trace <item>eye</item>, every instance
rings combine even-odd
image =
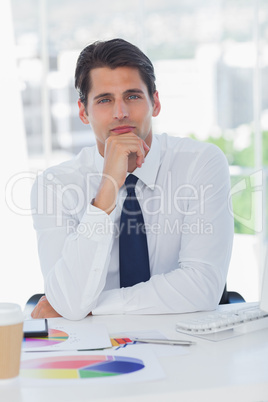
[[[102,104],[110,102],[110,99],[104,98],[106,99],[100,99],[98,102],[98,104]]]
[[[138,95],[131,95],[127,98],[131,100],[139,99],[141,97]]]

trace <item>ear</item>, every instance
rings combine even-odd
[[[89,122],[85,107],[83,103],[82,103],[80,99],[78,101],[79,112],[79,116],[81,120],[84,124],[89,124]]]
[[[161,103],[160,103],[158,91],[155,91],[154,96],[153,94],[154,100],[153,111],[152,116],[155,117],[159,115],[161,108]]]

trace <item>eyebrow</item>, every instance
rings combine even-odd
[[[123,94],[126,94],[124,95],[134,93],[144,94],[144,92],[140,89],[139,89],[133,88],[135,89],[130,89],[125,91]]]
[[[96,100],[103,97],[112,96],[112,93],[102,93],[100,94],[95,96],[94,99],[95,100]]]
[[[129,89],[123,92],[123,95],[131,94],[135,93],[144,94],[144,92],[140,89],[135,88],[133,89]],[[102,93],[95,96],[94,99],[95,100],[105,97],[110,96],[114,96],[112,95],[114,94],[106,92],[108,93]]]

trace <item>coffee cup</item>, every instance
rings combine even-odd
[[[23,335],[23,314],[21,308],[18,304],[10,303],[0,303],[0,379],[10,379],[19,376],[21,350]]]

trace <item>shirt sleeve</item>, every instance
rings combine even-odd
[[[179,258],[175,267],[171,267],[170,272],[152,276],[148,282],[138,284],[132,287],[119,289],[108,290],[101,293],[96,306],[93,310],[93,314],[154,314],[181,313],[205,310],[212,310],[217,307],[225,284],[232,250],[234,226],[230,200],[230,181],[228,164],[224,155],[217,147],[211,145],[197,157],[187,178],[193,187],[200,189],[202,197],[189,196],[184,202],[184,209],[185,213],[183,223],[188,228],[195,225],[197,221],[209,223],[205,230],[195,233],[182,233],[180,240],[180,247]],[[162,246],[167,248],[163,238]]]
[[[75,210],[72,191],[65,191],[64,196],[61,190],[64,186],[59,183],[46,182],[43,178],[38,177],[35,182],[32,189],[31,198],[34,225],[37,235],[39,258],[44,279],[45,293],[49,302],[56,311],[65,318],[75,320],[84,318],[95,306],[98,298],[105,285],[112,241],[113,223],[113,213],[109,215],[89,203],[80,220]]]

